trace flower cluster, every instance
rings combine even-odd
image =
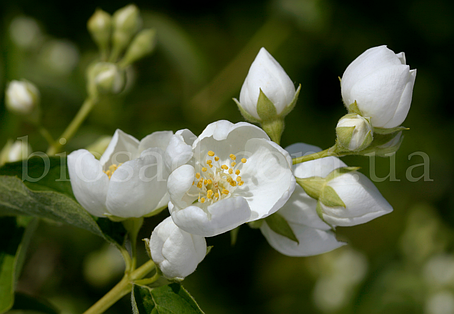
[[[383,45],[366,51],[348,66],[342,78],[342,96],[349,112],[337,125],[337,140],[334,147],[325,151],[307,144],[297,143],[284,149],[279,145],[284,118],[294,107],[299,91],[277,61],[263,47],[252,64],[240,93],[239,101],[235,100],[241,112],[248,121],[261,124],[262,128],[246,122],[233,123],[223,120],[211,123],[197,137],[189,130],[155,132],[140,141],[118,129],[99,160],[87,150],[78,150],[68,155],[68,167],[74,194],[79,203],[93,215],[117,220],[154,216],[167,206],[170,215],[155,228],[148,243],[151,258],[168,279],[181,280],[193,272],[206,255],[207,249],[206,238],[230,231],[246,223],[260,230],[272,247],[284,254],[292,256],[306,256],[324,253],[346,244],[336,239],[335,228],[362,224],[392,211],[391,207],[371,181],[354,167],[349,167],[338,158],[347,152],[360,154],[367,151],[388,152],[396,151],[401,141],[401,124],[408,113],[416,72],[405,65],[404,53],[395,54]],[[93,30],[104,25],[101,20],[92,25]],[[114,43],[121,40],[121,36],[113,34]],[[98,32],[99,42],[103,35]],[[124,23],[130,25],[125,16]]]

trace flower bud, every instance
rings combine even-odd
[[[39,110],[40,94],[38,90],[35,85],[25,80],[18,81],[14,80],[9,83],[6,91],[5,100],[6,106],[10,111],[23,116],[27,117],[33,121],[37,122],[39,115]]]
[[[113,40],[114,49],[118,51],[122,51],[126,47],[130,41],[132,37],[139,29],[142,23],[137,6],[130,4],[116,11],[113,16],[113,27],[114,31],[112,40]]]
[[[416,70],[411,70],[406,62],[404,53],[396,54],[384,45],[368,49],[351,63],[347,68],[342,76],[341,85],[342,97],[345,105],[350,112],[360,113],[363,117],[370,117],[370,121],[373,127],[390,129],[401,125],[408,113],[411,104],[413,88],[416,76]]]
[[[0,153],[0,166],[8,162],[14,162],[19,161],[25,159],[32,153],[32,149],[28,142],[29,141],[24,141],[18,140],[13,143],[11,140],[8,140],[6,144]]]
[[[106,49],[109,44],[112,25],[112,19],[110,15],[106,12],[98,8],[88,21],[87,27],[93,39],[96,43],[101,49]]]
[[[265,48],[261,48],[251,66],[241,89],[239,102],[236,101],[241,111],[245,116],[245,118],[254,122],[258,122],[270,119],[274,116],[284,116],[290,112],[296,102],[297,92],[292,81],[278,62],[269,54]],[[262,106],[260,97],[262,93],[272,106]]]
[[[373,129],[370,123],[370,119],[361,116],[353,113],[354,114],[348,114],[341,118],[336,126],[337,142],[343,148],[349,151],[360,151],[368,147],[371,143],[373,139]]]
[[[103,94],[118,94],[124,89],[126,82],[125,74],[124,70],[120,69],[116,64],[107,62],[98,62],[91,67],[88,71],[88,75],[89,91],[91,93],[99,92]]]
[[[144,29],[137,34],[128,48],[123,59],[122,59],[120,64],[124,67],[131,64],[140,59],[144,57],[152,52],[156,44],[156,31],[153,29]]]
[[[197,266],[205,257],[207,250],[206,242],[204,237],[199,236],[188,233],[175,225],[171,217],[168,217],[157,226],[152,233],[149,244],[152,259],[167,278],[177,280],[182,280],[187,276],[194,272]]]

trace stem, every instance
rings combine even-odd
[[[55,141],[48,130],[42,126],[40,125],[38,125],[38,130],[43,137],[45,138],[49,145],[51,147],[55,146]]]
[[[293,164],[296,164],[321,158],[332,156],[336,156],[337,157],[342,156],[348,154],[345,152],[339,152],[337,148],[337,145],[334,145],[334,146],[319,152],[299,157],[293,159]]]
[[[50,147],[47,152],[48,155],[53,155],[59,152],[63,145],[64,145],[70,140],[91,111],[93,107],[98,101],[96,98],[88,97],[84,102],[79,110],[79,111],[71,122],[66,129],[59,138],[55,145]]]
[[[135,280],[141,279],[151,271],[155,266],[154,261],[150,260],[137,269],[131,273],[125,273],[124,277],[111,290],[86,311],[85,310],[84,314],[98,314],[102,313],[124,296],[132,290],[133,284],[132,282]],[[154,278],[155,276],[151,277]]]
[[[122,221],[125,228],[128,232],[131,245],[131,254],[132,258],[130,267],[129,271],[131,271],[131,272],[135,269],[137,260],[136,261],[137,243],[137,238],[139,231],[143,224],[144,219],[145,218],[142,217],[138,218],[130,218],[126,220]]]

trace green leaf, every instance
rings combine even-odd
[[[284,217],[277,213],[275,213],[264,219],[270,228],[272,230],[278,234],[288,238],[293,241],[298,243],[299,245],[299,241],[294,233],[292,229],[287,221]]]
[[[172,283],[172,284],[153,289],[145,286],[134,286],[131,293],[132,308],[134,314],[202,314],[204,313],[189,293],[179,283]]]
[[[11,308],[14,302],[14,294],[15,284],[21,270],[25,254],[31,237],[37,225],[37,219],[32,219],[20,217],[0,217],[0,247],[0,314]]]
[[[12,308],[12,314],[20,311],[20,313],[35,313],[54,314],[58,314],[59,312],[55,307],[46,301],[41,299],[35,298],[25,294],[17,293],[15,296],[15,300],[14,304]]]
[[[57,222],[69,224],[89,231],[102,237],[111,243],[123,245],[124,236],[126,232],[120,223],[116,223],[104,218],[99,218],[96,220],[72,198],[64,194],[52,191],[32,191],[19,179],[15,177],[5,176],[0,176],[0,215],[26,215],[49,219]]]

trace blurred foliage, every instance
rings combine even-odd
[[[68,152],[91,144],[101,136],[112,135],[117,127],[138,138],[158,130],[190,128],[196,135],[209,123],[219,119],[235,122],[243,120],[231,98],[237,96],[248,69],[260,47],[264,46],[281,64],[295,83],[302,86],[299,101],[294,111],[288,116],[282,142],[283,146],[296,142],[305,142],[325,148],[331,146],[335,138],[334,129],[337,119],[346,112],[342,104],[338,78],[349,63],[367,48],[384,44],[396,52],[405,51],[409,66],[418,70],[411,111],[404,125],[410,128],[398,153],[391,158],[344,157],[347,164],[361,166],[364,174],[378,178],[375,184],[394,208],[393,213],[360,226],[338,229],[339,238],[348,242],[349,246],[321,256],[306,258],[286,257],[272,250],[258,231],[242,226],[235,246],[231,248],[229,234],[207,239],[214,248],[194,274],[184,281],[184,285],[206,313],[417,313],[439,314],[454,312],[454,244],[453,141],[452,90],[454,22],[454,3],[447,0],[360,1],[344,0],[289,0],[209,2],[191,1],[135,1],[140,9],[146,27],[156,27],[158,34],[157,50],[152,56],[140,61],[128,73],[130,84],[120,96],[98,104],[67,148]],[[0,2],[0,91],[10,80],[24,78],[35,83],[42,93],[43,123],[55,138],[63,131],[85,98],[85,68],[96,57],[96,48],[86,29],[86,22],[98,6],[109,13],[129,3],[114,1],[78,1],[69,11],[67,2],[18,0]],[[110,289],[122,274],[102,240],[83,230],[42,221],[33,239],[18,287],[19,291],[44,297],[65,313],[81,313]],[[35,151],[46,151],[46,143],[33,126],[8,113],[0,99],[0,148],[10,139],[26,136]],[[167,213],[163,212],[156,220],[147,221],[140,235],[148,238],[153,228]],[[106,313],[129,313],[129,299],[125,298]],[[110,273],[95,271],[105,264],[108,259]],[[339,279],[337,273],[352,273],[350,280]]]

